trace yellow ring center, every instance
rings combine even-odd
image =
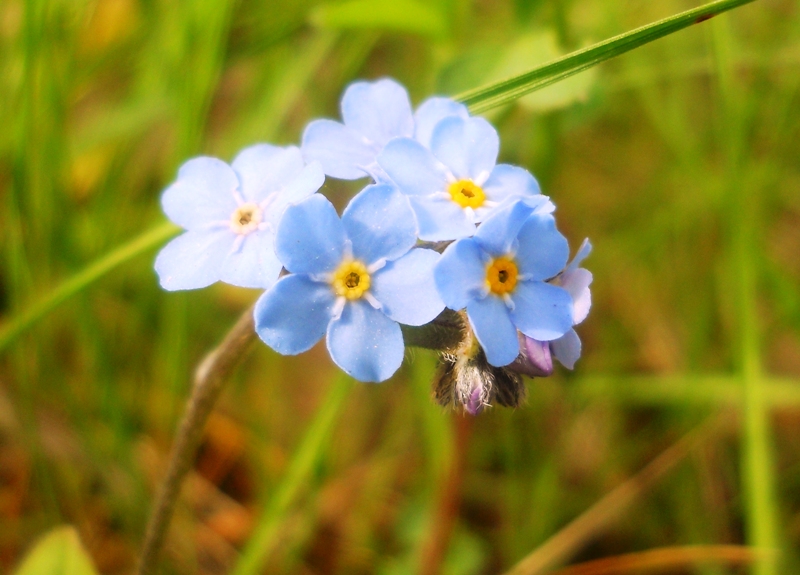
[[[354,260],[349,262],[343,262],[334,273],[331,283],[333,290],[337,296],[342,296],[349,300],[353,300],[361,298],[365,292],[369,290],[371,283],[371,279],[366,267],[362,262]]]
[[[483,189],[470,180],[460,180],[448,185],[448,191],[452,200],[458,204],[463,208],[480,208],[484,203],[486,198]]]
[[[260,207],[253,203],[246,203],[241,205],[235,210],[231,216],[230,225],[233,231],[240,234],[247,234],[257,229],[262,220],[262,211]]]
[[[501,257],[493,260],[487,268],[486,275],[486,280],[491,292],[497,295],[503,295],[513,291],[517,283],[518,272],[518,268],[513,260],[505,257]]]

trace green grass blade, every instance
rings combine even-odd
[[[102,257],[63,283],[46,297],[15,318],[0,331],[0,353],[19,335],[41,318],[64,301],[81,291],[120,265],[141,254],[156,247],[176,233],[179,229],[174,224],[167,222],[146,232]]]
[[[552,61],[515,77],[462,93],[455,98],[468,105],[472,113],[479,113],[517,99],[527,94],[586,70],[604,61],[634,49],[687,27],[704,21],[721,13],[751,2],[755,0],[720,0],[686,11],[606,40]]]
[[[346,374],[340,373],[334,381],[316,413],[300,445],[297,449],[279,485],[273,491],[265,510],[253,532],[246,547],[233,571],[233,575],[254,575],[263,571],[263,564],[274,547],[281,526],[287,513],[299,494],[308,484],[309,478],[323,451],[327,444],[334,426],[343,408],[353,380]]]
[[[745,524],[748,543],[756,548],[775,550],[780,547],[778,519],[779,511],[776,505],[773,448],[761,355],[761,340],[758,304],[758,263],[763,254],[759,251],[760,235],[761,190],[753,186],[747,179],[746,135],[749,130],[740,87],[734,77],[731,50],[735,44],[726,19],[720,19],[712,28],[719,103],[722,121],[719,129],[720,148],[725,154],[727,183],[729,243],[732,262],[729,273],[737,317],[733,347],[742,389],[743,434],[742,441],[742,477],[745,495]],[[775,575],[783,571],[774,559],[757,562],[750,571],[754,575]]]

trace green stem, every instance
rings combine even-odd
[[[156,247],[175,234],[179,229],[172,223],[164,223],[137,237],[97,260],[62,284],[47,296],[18,316],[5,326],[0,332],[0,353],[19,335],[44,316],[63,302],[93,283],[115,268],[131,259]]]
[[[321,458],[324,449],[327,444],[334,426],[345,404],[345,400],[351,389],[352,378],[341,372],[324,398],[298,449],[295,453],[284,476],[267,503],[266,508],[233,572],[234,575],[254,575],[263,571],[264,564],[277,541],[278,532],[287,513],[299,494],[307,485],[313,469]]]

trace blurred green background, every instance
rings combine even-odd
[[[341,409],[330,409],[331,430],[318,426],[336,372],[322,345],[299,357],[280,357],[259,342],[236,372],[209,424],[171,528],[160,569],[169,574],[249,572],[241,557],[269,573],[499,573],[534,551],[557,566],[663,547],[664,573],[798,573],[800,565],[800,8],[794,0],[761,0],[666,38],[488,114],[501,133],[501,161],[527,166],[558,206],[558,224],[574,250],[587,235],[596,247],[586,265],[594,274],[592,313],[579,329],[585,352],[575,370],[528,382],[529,404],[515,411],[495,408],[474,419],[444,412],[429,400],[435,355],[412,349],[401,371],[384,385],[349,385]],[[203,153],[230,161],[239,149],[257,142],[295,143],[312,117],[338,117],[338,98],[349,81],[390,76],[406,85],[415,104],[432,94],[451,95],[533,67],[556,56],[694,6],[689,0],[458,0],[334,3],[310,1],[2,0],[0,12],[0,328],[98,257],[165,221],[157,200],[184,160]],[[167,293],[158,288],[151,251],[127,262],[52,312],[0,352],[0,569],[10,573],[34,540],[58,524],[73,524],[101,574],[132,573],[153,497],[188,393],[194,367],[259,293],[221,285],[195,292]],[[314,420],[326,440],[307,477],[287,477],[286,471]],[[612,491],[689,432],[693,439],[667,451],[665,468],[646,476],[636,498]],[[358,187],[329,181],[322,190],[341,207]],[[722,544],[780,548],[778,562],[753,563],[753,551]],[[707,559],[677,566],[687,545]],[[618,570],[575,570],[562,573],[639,573],[611,561]],[[292,493],[283,506],[269,502],[275,491]],[[258,548],[246,547],[254,532],[262,534]]]

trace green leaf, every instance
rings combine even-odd
[[[310,20],[317,27],[336,29],[360,29],[381,30],[411,33],[434,37],[446,36],[448,27],[444,15],[432,5],[410,0],[395,0],[388,2],[373,0],[352,0],[346,2],[321,5],[311,13]]]
[[[94,566],[90,557],[82,545],[75,529],[70,526],[65,526],[54,529],[40,539],[24,559],[14,575],[97,575],[97,571]]]
[[[472,113],[482,112],[519,98],[525,95],[590,68],[602,62],[692,25],[702,22],[723,12],[754,1],[755,0],[719,0],[705,5],[667,18],[620,35],[544,64],[520,75],[460,94],[455,98],[468,105]]]

